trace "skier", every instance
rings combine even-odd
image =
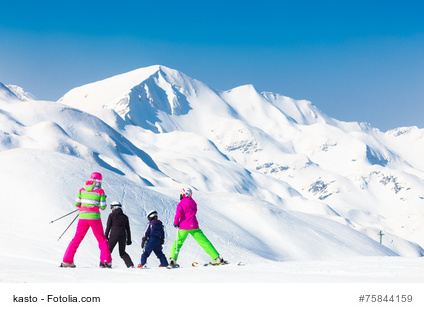
[[[165,255],[162,250],[162,246],[164,243],[165,236],[163,223],[158,219],[157,211],[151,210],[147,216],[149,223],[146,228],[144,236],[143,235],[141,246],[144,250],[141,256],[141,261],[137,268],[141,268],[145,267],[146,262],[152,251],[154,252],[160,261],[160,267],[166,267],[169,265]]]
[[[127,216],[123,212],[121,203],[117,201],[111,202],[111,207],[112,213],[108,217],[106,229],[105,234],[108,241],[111,254],[117,243],[119,243],[119,255],[124,261],[127,267],[128,268],[135,267],[130,257],[125,250],[127,245],[131,245],[131,235],[129,221]]]
[[[104,267],[111,268],[112,262],[111,254],[109,248],[108,242],[105,236],[101,220],[100,211],[106,209],[106,196],[104,191],[101,187],[102,181],[102,174],[95,172],[91,174],[90,178],[79,191],[75,204],[79,209],[79,219],[75,236],[71,241],[64,255],[61,267],[75,267],[74,258],[76,252],[80,244],[84,238],[90,226],[99,244],[100,251],[100,267]]]
[[[169,259],[169,264],[168,268],[178,267],[176,262],[181,248],[188,235],[191,234],[198,243],[213,260],[209,263],[212,265],[217,265],[225,263],[213,245],[203,233],[200,228],[196,217],[197,209],[197,205],[192,196],[191,188],[185,187],[181,189],[180,197],[180,201],[177,207],[174,222],[174,227],[179,228],[177,237],[172,247]]]

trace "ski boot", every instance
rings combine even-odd
[[[209,264],[213,266],[224,265],[229,263],[222,258],[223,257],[219,257],[215,259],[210,262]]]
[[[180,266],[177,264],[175,259],[171,258],[169,261],[169,265],[167,267],[168,269],[177,268]]]
[[[99,267],[100,266],[102,268],[112,268],[112,263],[108,263],[106,260],[104,263],[100,261]]]
[[[66,263],[62,262],[60,266],[60,267],[67,268],[74,268],[76,267],[74,263]]]

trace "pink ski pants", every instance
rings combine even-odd
[[[69,244],[64,256],[63,261],[65,263],[73,263],[75,254],[80,244],[84,238],[89,228],[91,227],[94,235],[97,240],[99,244],[100,252],[100,261],[104,263],[105,261],[111,264],[112,259],[107,239],[105,236],[102,223],[100,219],[93,220],[87,219],[79,219],[77,227],[75,236]]]

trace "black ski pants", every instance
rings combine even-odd
[[[126,251],[125,252],[126,246],[126,236],[110,236],[108,241],[109,243],[109,247],[111,254],[113,250],[117,243],[119,244],[119,254],[120,256],[124,261],[127,267],[133,267],[134,265],[130,257]]]

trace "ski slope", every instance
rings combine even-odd
[[[327,116],[306,100],[296,100],[269,92],[258,92],[251,84],[223,92],[215,90],[177,71],[160,65],[137,70],[73,89],[56,103],[15,95],[25,92],[16,86],[12,89],[0,84],[0,188],[2,192],[0,230],[0,287],[10,296],[9,284],[25,291],[24,283],[42,284],[41,291],[63,290],[63,282],[73,292],[112,283],[128,283],[128,293],[133,294],[150,283],[181,288],[187,283],[211,290],[218,283],[230,283],[250,295],[252,291],[239,287],[255,283],[267,285],[259,295],[269,300],[269,293],[281,288],[289,295],[291,283],[335,283],[370,283],[387,285],[424,282],[423,250],[424,240],[424,218],[422,208],[424,196],[424,166],[419,153],[424,150],[423,129],[401,128],[384,133],[365,124],[338,121]],[[146,212],[156,209],[166,229],[165,255],[169,253],[176,231],[172,225],[181,185],[191,185],[197,203],[199,225],[219,252],[232,265],[209,268],[191,268],[191,262],[209,262],[208,257],[192,239],[186,240],[179,259],[181,268],[173,270],[161,269],[154,255],[150,256],[147,270],[127,269],[115,250],[112,255],[114,268],[106,271],[98,268],[99,249],[91,231],[87,234],[75,257],[76,269],[63,269],[58,267],[75,230],[75,224],[58,240],[75,215],[49,222],[74,210],[74,198],[93,171],[102,172],[108,204],[119,200],[130,220],[133,242],[126,250],[137,265],[141,254],[140,241],[147,223]],[[357,296],[354,290],[349,303],[357,306]],[[101,213],[104,225],[110,212],[109,208]],[[246,300],[235,309],[246,308]],[[200,298],[205,297],[198,291],[192,291]],[[379,231],[384,233],[381,245]],[[241,260],[246,266],[236,266]]]

